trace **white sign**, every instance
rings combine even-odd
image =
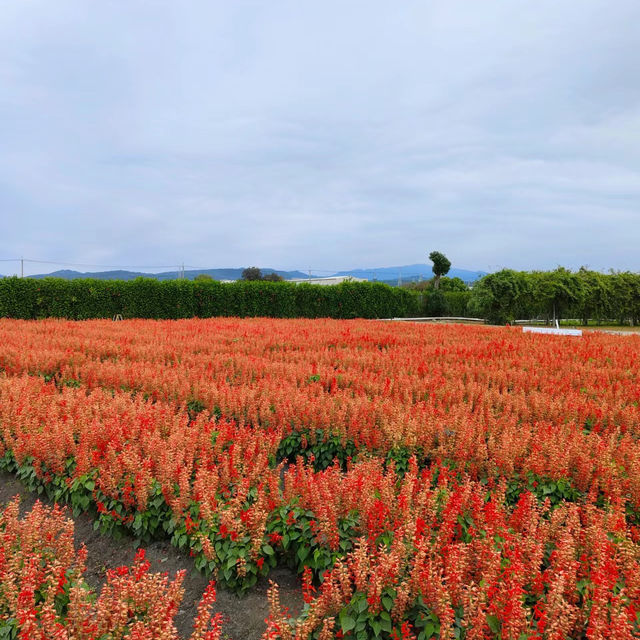
[[[523,332],[528,333],[537,333],[559,335],[582,336],[582,330],[576,329],[565,329],[550,327],[531,327],[523,326]]]

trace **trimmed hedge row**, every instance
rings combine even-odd
[[[0,279],[0,316],[21,319],[56,317],[76,320],[112,317],[119,313],[125,318],[175,319],[193,317],[215,317],[219,316],[252,317],[260,316],[289,318],[294,317],[371,318],[419,316],[423,309],[419,298],[411,292],[379,283],[349,282],[334,286],[246,281],[227,283],[212,281],[173,280],[161,281],[150,278],[140,278],[130,281],[85,279],[67,280],[56,278],[36,279],[9,277]]]
[[[446,315],[461,317],[475,317],[469,314],[468,304],[471,297],[471,291],[457,292],[445,292],[444,296],[446,303]]]
[[[419,294],[422,300],[421,306],[423,315],[437,317],[451,316],[458,317],[481,317],[473,314],[469,311],[468,305],[471,298],[471,291],[458,291],[444,292],[437,290],[430,290],[424,293]]]

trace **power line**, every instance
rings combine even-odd
[[[59,266],[120,269],[174,269],[180,271],[184,270],[185,268],[197,270],[208,270],[212,267],[204,267],[186,264],[182,263],[166,265],[155,265],[105,264],[83,263],[25,258],[0,258],[0,262],[22,262],[36,264],[45,264]],[[324,269],[310,267],[312,272],[337,273],[342,269]],[[280,271],[297,270],[302,269],[279,269]]]
[[[66,262],[34,259],[22,258],[8,258],[0,259],[0,262],[6,263],[9,262],[20,262],[20,276],[24,278],[24,263],[73,267],[107,269],[145,269],[149,270],[166,269],[175,270],[183,275],[180,276],[184,278],[184,264],[180,265],[112,265]]]
[[[80,263],[65,261],[60,261],[17,257],[15,258],[0,258],[0,263],[20,263],[20,272],[23,277],[25,263],[32,264],[50,265],[64,267],[71,267],[105,269],[159,270],[162,269],[169,270],[177,273],[179,278],[186,278],[185,270],[205,271],[214,270],[216,268],[198,266],[181,263],[166,265],[143,265]],[[275,271],[283,272],[290,271],[299,271],[311,274],[326,274],[333,275],[345,272],[345,269],[338,269],[316,268],[310,267],[305,269],[276,269]],[[374,269],[374,279],[377,274]]]
[[[24,262],[43,264],[48,264],[60,266],[72,266],[98,268],[106,268],[151,269],[174,268],[180,266],[175,264],[171,265],[116,265],[94,264],[83,263],[63,262],[44,260],[29,259],[25,258]],[[15,260],[19,261],[20,259]]]

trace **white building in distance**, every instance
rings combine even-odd
[[[337,285],[346,282],[364,282],[367,280],[360,278],[347,275],[343,276],[319,277],[290,279],[286,281],[297,284],[304,283],[318,285]]]

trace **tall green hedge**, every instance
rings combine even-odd
[[[470,315],[468,304],[471,297],[471,291],[444,291],[431,289],[419,295],[422,301],[422,315],[432,317],[443,317],[447,316],[460,317],[475,317]]]
[[[125,318],[149,318],[168,319],[225,316],[252,317],[261,316],[290,318],[295,317],[370,318],[418,316],[421,311],[419,298],[411,292],[379,283],[349,282],[334,286],[326,286],[303,284],[237,281],[232,283],[180,280],[161,281],[149,278],[140,278],[130,281],[85,279],[67,280],[56,278],[35,279],[11,277],[0,279],[0,317],[31,319],[50,317],[73,319],[108,318],[120,313]]]
[[[451,292],[445,292],[444,295],[446,302],[448,315],[456,317],[471,317],[468,308],[468,304],[471,297],[471,291],[453,291]]]

